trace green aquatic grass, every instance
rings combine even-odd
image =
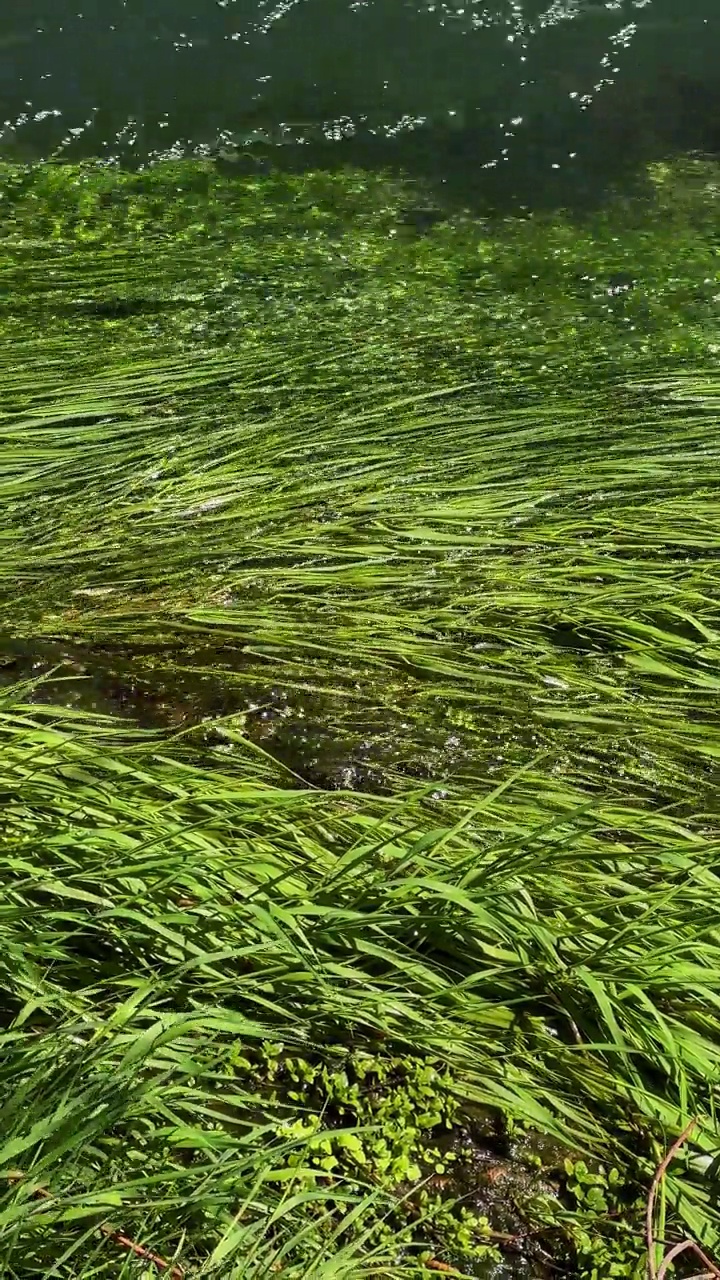
[[[678,801],[713,759],[712,707],[716,634],[713,498],[717,467],[710,407],[682,404],[662,386],[686,359],[710,376],[716,359],[714,225],[718,171],[709,162],[685,161],[652,168],[644,200],[616,200],[578,223],[562,215],[489,220],[450,208],[422,235],[410,216],[428,197],[411,184],[366,174],[230,177],[208,161],[181,161],[133,175],[100,166],[6,167],[3,217],[6,301],[0,316],[0,492],[7,513],[2,531],[3,629],[16,636],[72,637],[82,645],[155,645],[150,674],[169,682],[204,664],[208,640],[236,697],[250,705],[274,701],[268,741],[290,737],[301,754],[308,719],[317,740],[328,722],[345,759],[375,761],[383,772],[516,769],[544,746],[582,783],[618,774],[618,789]]]
[[[341,1226],[348,1205],[375,1189],[376,1206],[364,1208],[363,1225],[387,1213],[393,1192],[374,1164],[348,1157],[329,1175],[312,1163],[324,1131],[304,1093],[275,1096],[249,1067],[266,1044],[280,1042],[292,1058],[342,1064],[349,1050],[431,1063],[463,1107],[481,1103],[614,1165],[637,1182],[648,1176],[661,1143],[693,1114],[701,1116],[694,1152],[715,1154],[714,1094],[720,1050],[716,1014],[720,948],[716,911],[718,845],[701,815],[687,822],[587,797],[529,772],[509,785],[440,804],[419,792],[400,801],[295,789],[248,748],[232,766],[198,768],[182,742],[125,733],[102,720],[16,704],[20,691],[7,694],[0,724],[0,785],[3,791],[4,886],[1,940],[3,978],[3,1171],[26,1175],[7,1184],[0,1221],[0,1248],[5,1274],[43,1274],[51,1255],[59,1275],[118,1274],[118,1258],[96,1227],[107,1220],[169,1256],[181,1255],[191,1274],[260,1275],[284,1247],[291,1274],[323,1275],[342,1265],[338,1244],[349,1249],[348,1274],[384,1274],[393,1250],[364,1261],[360,1221]],[[714,1245],[718,1219],[702,1160],[674,1170],[668,1186],[672,1220]],[[92,1247],[92,1262],[80,1273],[78,1253]],[[329,1216],[324,1223],[308,1207],[314,1199]],[[52,1198],[32,1199],[36,1185]],[[356,1145],[369,1140],[360,1124]]]
[[[294,364],[299,384],[334,382],[353,397],[359,390],[381,397],[387,385],[440,386],[470,377],[500,382],[514,394],[522,393],[529,379],[544,390],[592,385],[600,369],[656,373],[666,361],[703,360],[717,354],[715,233],[718,193],[717,165],[703,159],[678,160],[649,169],[643,197],[618,197],[579,221],[563,214],[481,217],[451,204],[443,205],[415,182],[349,169],[336,174],[237,174],[210,161],[183,159],[130,173],[102,164],[0,166],[1,282],[0,331],[13,345],[13,380],[28,370],[45,382],[52,367],[47,340],[59,341],[58,362],[98,370],[146,355],[221,349],[253,355],[265,369]]]
[[[459,768],[517,768],[543,747],[577,780],[605,785],[612,760],[619,794],[631,788],[676,802],[718,755],[713,715],[718,626],[715,586],[716,490],[720,466],[711,405],[679,403],[682,379],[668,392],[648,386],[616,390],[613,409],[597,394],[580,407],[562,400],[515,410],[494,407],[476,386],[390,399],[365,411],[307,393],[303,401],[259,417],[237,407],[259,374],[253,364],[222,357],[180,371],[175,365],[132,368],[125,377],[86,380],[76,402],[71,385],[62,400],[9,419],[3,429],[5,552],[0,576],[9,584],[4,626],[17,634],[71,636],[85,645],[103,642],[165,646],[171,667],[188,667],[204,636],[236,656],[223,678],[251,700],[262,685],[279,688],[285,718],[300,724],[308,700],[344,722],[349,744],[371,739],[381,756],[392,739],[395,763],[419,767],[418,744],[435,769],[449,740]]]
[[[493,1277],[501,1220],[484,1221],[488,1187],[472,1210],[420,1185],[445,1165],[439,1139],[485,1108],[500,1118],[526,1176],[520,1224],[585,1280],[642,1268],[642,1200],[663,1150],[693,1114],[700,1118],[691,1153],[667,1177],[667,1228],[718,1246],[715,1195],[717,1036],[718,476],[713,166],[695,161],[653,170],[644,204],[617,202],[580,224],[560,216],[491,222],[453,209],[424,236],[408,227],[409,185],[359,174],[230,180],[204,161],[127,175],[94,166],[4,170],[0,376],[0,621],[9,672],[0,691],[0,783],[5,881],[0,916],[5,1203],[0,1208],[0,1269],[6,1275],[132,1275],[139,1266],[100,1229],[106,1223],[202,1276],[417,1274],[422,1250]],[[201,696],[176,735],[87,714],[94,671],[117,663],[127,689],[213,685],[227,714],[208,723]],[[321,738],[344,764],[371,763],[380,795],[305,785],[323,773]],[[47,685],[13,683],[14,655],[41,656],[51,640],[73,655]],[[522,1154],[529,1130],[559,1144],[537,1167]]]

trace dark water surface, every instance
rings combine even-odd
[[[533,204],[593,201],[606,184],[638,161],[678,149],[720,149],[720,9],[714,0],[373,0],[6,0],[0,11],[0,145],[10,154],[99,154],[143,161],[149,154],[210,148],[260,164],[268,152],[287,165],[336,165],[351,159],[367,165],[396,165],[456,188],[463,198],[510,199]]]

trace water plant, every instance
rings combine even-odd
[[[613,1164],[633,1188],[635,1257],[643,1246],[637,1196],[665,1140],[692,1113],[701,1116],[692,1160],[669,1175],[666,1191],[674,1215],[711,1247],[716,1235],[714,1196],[707,1172],[717,1144],[713,1106],[718,1054],[714,994],[718,968],[715,913],[717,842],[693,823],[586,797],[532,776],[450,803],[417,794],[397,799],[300,789],[251,747],[222,768],[195,765],[187,740],[120,730],[113,721],[24,704],[19,689],[6,696],[0,747],[3,797],[3,1177],[7,1181],[0,1236],[5,1274],[42,1274],[51,1256],[60,1274],[74,1275],[92,1239],[94,1274],[117,1274],[104,1223],[203,1274],[262,1274],[277,1256],[306,1269],[310,1257],[331,1259],[340,1240],[356,1254],[370,1236],[388,1264],[398,1235],[380,1230],[396,1199],[411,1210],[401,1231],[411,1268],[412,1246],[457,1251],[498,1243],[481,1205],[483,1180],[474,1172],[475,1200],[453,1209],[415,1199],[427,1180],[451,1167],[437,1143],[475,1106],[490,1107],[503,1124],[553,1134],[573,1164],[553,1152],[540,1168],[554,1187],[569,1186],[585,1217],[554,1210],[545,1189],[525,1205],[525,1232],[552,1231],[594,1255],[608,1225],[602,1179],[585,1174],[576,1152]],[[348,1206],[370,1194],[361,1227]],[[471,1238],[461,1232],[463,1208],[476,1214]],[[497,1157],[497,1132],[485,1151]]]
[[[584,1277],[633,1276],[644,1264],[646,1195],[666,1149],[694,1116],[697,1129],[663,1176],[654,1228],[661,1242],[689,1235],[711,1253],[719,1246],[715,1189],[718,973],[716,763],[718,388],[713,327],[715,168],[696,162],[654,170],[650,204],[609,209],[582,226],[562,217],[492,224],[449,213],[421,234],[404,220],[408,187],[366,174],[230,180],[203,161],[127,175],[94,166],[5,169],[3,260],[8,287],[0,324],[0,615],[4,661],[0,690],[2,1106],[0,1268],[7,1276],[114,1276],[152,1269],[191,1276],[414,1275],[453,1267],[498,1276],[524,1251],[538,1269],[548,1255]],[[163,690],[152,730],[92,710],[98,670],[126,687]],[[323,768],[323,741],[331,744],[343,768]],[[516,1177],[503,1209],[492,1188]]]

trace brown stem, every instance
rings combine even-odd
[[[647,1261],[649,1280],[659,1280],[658,1270],[655,1264],[654,1216],[657,1193],[669,1166],[675,1156],[696,1126],[696,1120],[693,1118],[672,1145],[656,1170],[648,1197],[646,1211],[646,1231]]]
[[[693,1251],[709,1270],[695,1276],[694,1280],[713,1280],[720,1275],[720,1272],[697,1244],[689,1240],[685,1240],[673,1246],[664,1258],[658,1272],[658,1280],[664,1280],[668,1268],[676,1258],[686,1251]]]
[[[669,1149],[657,1169],[649,1192],[646,1211],[646,1229],[647,1263],[649,1280],[664,1280],[669,1268],[677,1257],[687,1252],[693,1252],[706,1269],[694,1280],[720,1280],[720,1270],[704,1252],[698,1244],[689,1239],[676,1243],[665,1254],[658,1269],[655,1264],[655,1246],[658,1242],[654,1234],[654,1217],[657,1194],[670,1164],[695,1127],[697,1121],[693,1118]]]
[[[159,1271],[168,1271],[172,1280],[184,1280],[184,1270],[178,1265],[170,1263],[159,1255],[135,1242],[120,1231],[116,1230],[107,1224],[101,1224],[99,1230],[109,1239],[119,1246],[131,1252],[140,1258],[155,1265]]]
[[[152,1263],[160,1271],[169,1273],[169,1280],[184,1280],[184,1270],[178,1264],[172,1264],[159,1255],[132,1240],[122,1232],[103,1222],[99,1228],[100,1232],[115,1244],[133,1253],[144,1261]],[[46,1200],[54,1198],[46,1188],[39,1186],[32,1191],[33,1198]],[[10,1182],[17,1182],[26,1178],[22,1170],[17,1170],[5,1175]]]

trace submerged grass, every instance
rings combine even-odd
[[[716,167],[694,161],[654,168],[646,202],[620,201],[577,226],[560,216],[490,222],[443,209],[424,235],[413,229],[411,213],[424,196],[410,185],[359,173],[233,180],[207,162],[177,162],[133,176],[90,165],[6,170],[4,213],[7,298],[0,322],[0,487],[4,508],[1,625],[14,636],[72,637],[77,643],[160,646],[167,678],[179,667],[202,667],[207,641],[225,651],[224,680],[248,706],[272,704],[262,734],[312,763],[324,721],[356,767],[437,775],[447,767],[517,768],[546,746],[582,780],[621,770],[621,785],[675,801],[691,786],[688,773],[710,760],[715,636],[713,496],[718,464],[706,407],[682,405],[655,385],[690,357],[697,368],[715,363],[713,222],[718,190]]]
[[[717,639],[714,501],[720,455],[713,441],[713,410],[663,400],[652,386],[618,393],[619,405],[587,395],[582,410],[567,401],[500,411],[472,387],[391,400],[364,413],[338,404],[292,406],[259,419],[234,408],[233,393],[246,394],[251,372],[241,361],[211,361],[193,371],[200,389],[162,395],[173,368],[137,370],[137,394],[120,381],[121,411],[101,386],[84,383],[82,409],[71,398],[8,422],[4,430],[6,528],[2,574],[13,590],[5,608],[5,630],[34,635],[66,635],[86,644],[118,642],[162,646],[184,667],[205,635],[235,655],[225,682],[248,689],[248,705],[263,686],[277,689],[284,720],[301,724],[307,697],[341,721],[355,753],[394,741],[394,767],[419,768],[418,745],[436,767],[448,745],[461,767],[517,768],[541,748],[552,749],[559,766],[572,772],[579,749],[583,781],[604,780],[611,760],[620,784],[675,802],[714,760]]]
[[[116,1233],[199,1276],[418,1274],[424,1260],[503,1277],[524,1241],[538,1277],[548,1256],[581,1277],[634,1276],[643,1265],[643,1197],[667,1143],[696,1115],[693,1154],[664,1180],[666,1238],[686,1232],[716,1250],[720,1226],[714,1189],[720,940],[717,912],[718,394],[713,327],[715,168],[694,163],[654,171],[653,201],[643,210],[619,203],[588,224],[517,219],[499,227],[448,212],[426,236],[407,232],[408,188],[364,175],[231,182],[205,163],[130,175],[62,166],[5,172],[4,311],[0,319],[0,616],[11,679],[0,691],[0,783],[5,884],[0,910],[2,1033],[0,1267],[5,1275],[132,1275],[142,1264]],[[128,682],[215,681],[233,713],[205,724],[202,699],[181,733],[141,731],[69,705],[42,707],[43,684],[13,682],[12,654],[67,641],[91,671],[120,651]],[[512,1156],[528,1177],[510,1230],[489,1205],[489,1180],[457,1146],[485,1108],[499,1120],[483,1137],[489,1159]],[[348,763],[373,763],[381,795],[307,786],[325,737]],[[558,1143],[550,1155],[527,1156],[528,1130]],[[462,1204],[437,1182],[464,1168]]]

